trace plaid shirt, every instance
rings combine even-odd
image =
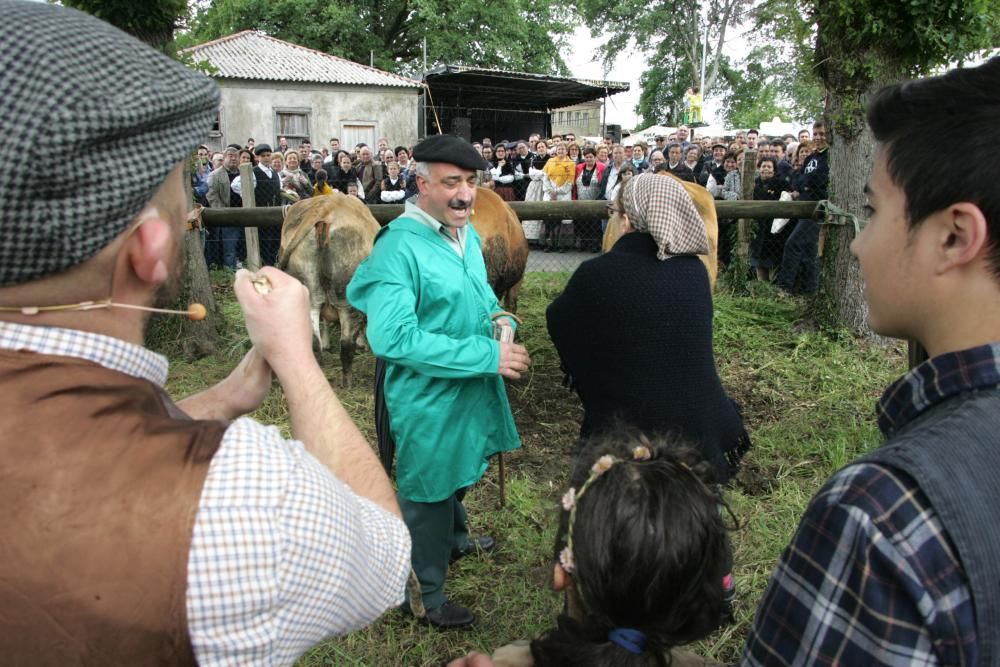
[[[410,537],[403,522],[355,493],[337,479],[297,441],[284,440],[277,428],[264,426],[243,417],[231,423],[209,467],[197,513],[188,565],[187,616],[189,633],[199,665],[287,665],[321,639],[360,628],[402,601],[404,586],[410,565]],[[162,386],[166,379],[169,365],[164,357],[118,339],[74,330],[0,323],[0,348],[82,358]]]
[[[967,576],[933,506],[909,475],[879,464],[862,463],[849,465],[834,475],[812,500],[791,542],[780,558],[749,635],[741,665],[859,665],[864,666],[975,665],[978,653],[975,613]],[[1000,384],[1000,343],[934,357],[912,370],[887,389],[877,407],[879,425],[887,439],[922,414],[958,394]]]

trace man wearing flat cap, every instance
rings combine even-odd
[[[148,312],[158,301],[173,302],[181,273],[187,209],[183,165],[191,149],[205,137],[220,102],[216,84],[94,17],[64,7],[18,0],[0,0],[0,42],[11,43],[27,30],[38,37],[0,54],[0,89],[20,91],[0,100],[0,126],[9,146],[32,146],[82,161],[96,159],[113,170],[71,170],[56,184],[31,182],[12,172],[0,173],[0,194],[6,206],[0,239],[0,495],[5,520],[0,526],[0,663],[18,665],[288,665],[319,639],[359,628],[402,601],[411,545],[390,483],[369,446],[343,409],[312,355],[307,290],[277,269],[237,273],[234,287],[253,347],[229,377],[198,395],[175,403],[164,392],[168,360],[142,346]],[[241,415],[257,408],[270,388],[273,372],[285,390],[294,440]],[[163,147],[143,170],[134,170],[128,157],[151,145]]]
[[[358,268],[346,292],[350,303],[368,315],[367,337],[374,354],[385,363],[384,397],[391,433],[397,447],[397,483],[400,506],[413,540],[412,564],[420,585],[420,601],[408,599],[408,608],[415,613],[426,610],[423,620],[439,628],[468,626],[476,621],[473,612],[446,599],[443,589],[450,560],[475,552],[492,550],[496,541],[486,537],[469,540],[462,500],[467,489],[483,476],[490,456],[517,448],[520,443],[501,378],[518,379],[531,362],[523,346],[493,339],[494,320],[506,318],[488,282],[478,234],[468,223],[476,198],[477,171],[489,166],[470,144],[452,135],[425,138],[413,151],[418,194],[406,202],[405,212],[380,231],[371,254]]]
[[[256,180],[255,191],[255,204],[259,207],[273,207],[282,205],[281,195],[282,185],[279,173],[271,169],[271,160],[272,150],[269,144],[263,143],[255,146],[253,150],[258,162],[252,169]],[[259,235],[261,258],[263,263],[269,265],[275,264],[280,243],[281,228],[275,226],[259,228]]]

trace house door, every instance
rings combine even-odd
[[[373,122],[347,121],[342,124],[341,141],[341,146],[350,152],[352,152],[355,146],[360,143],[364,143],[374,150],[376,139],[376,124]]]

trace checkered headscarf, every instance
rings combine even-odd
[[[701,255],[709,253],[708,241],[704,223],[691,198],[679,181],[668,176],[650,173],[646,173],[632,178],[626,185],[622,196],[623,204],[631,225],[637,231],[652,234],[658,248],[657,256],[661,261],[680,255]]]
[[[219,104],[218,88],[212,80],[183,66],[101,20],[73,9],[22,0],[0,0],[0,137],[0,162],[13,168],[0,169],[0,199],[5,209],[0,218],[0,287],[15,285],[61,272],[87,260],[123,232],[177,164],[206,137]]]

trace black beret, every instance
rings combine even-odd
[[[479,154],[471,144],[453,135],[434,135],[424,139],[414,147],[412,155],[417,162],[436,162],[452,164],[464,169],[484,171],[492,166]]]
[[[254,154],[258,156],[265,152],[271,153],[273,148],[268,144],[264,143],[262,144],[257,144],[254,149]]]
[[[6,209],[0,227],[0,287],[16,285],[61,272],[92,258],[127,228],[176,166],[207,136],[219,105],[218,87],[210,78],[186,67],[105,22],[77,10],[38,2],[0,0],[0,91],[0,131],[8,164],[16,159],[33,166],[58,154],[61,164],[97,164],[101,168],[61,170],[58,178],[38,178],[32,169],[0,169],[0,197]],[[136,155],[148,153],[155,159],[136,161]]]

